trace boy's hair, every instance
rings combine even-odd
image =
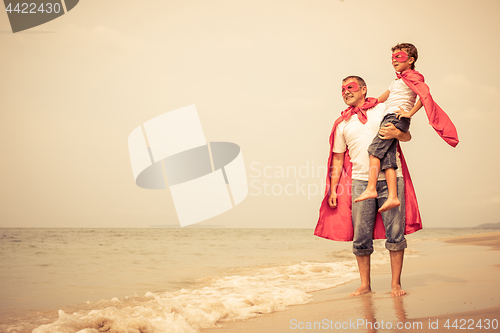
[[[361,77],[357,76],[348,76],[341,81],[344,82],[350,79],[355,79],[360,87],[366,87],[366,83],[365,82]],[[366,97],[366,94],[365,95]]]
[[[415,64],[418,58],[418,53],[417,49],[413,44],[409,43],[400,43],[390,49],[394,52],[396,50],[405,50],[408,55],[408,57],[413,57],[414,61],[411,65],[411,69],[415,70]]]

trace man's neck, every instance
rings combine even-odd
[[[351,105],[354,107],[360,107],[365,104],[365,99],[360,101],[355,105]]]

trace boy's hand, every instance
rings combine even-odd
[[[336,192],[332,192],[329,197],[328,202],[328,203],[331,208],[336,208],[337,206],[337,196]]]
[[[401,109],[395,112],[397,114],[397,118],[399,119],[403,117],[407,118],[411,118],[412,114],[411,116],[410,112],[406,112],[400,105],[399,109]]]

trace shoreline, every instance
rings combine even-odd
[[[397,298],[390,297],[390,263],[382,264],[372,269],[372,293],[356,297],[347,296],[359,286],[359,277],[355,280],[335,287],[307,293],[312,296],[312,301],[306,304],[290,306],[287,310],[261,314],[251,319],[219,322],[217,327],[201,329],[201,333],[237,333],[264,332],[275,333],[300,331],[304,329],[315,331],[334,330],[343,332],[347,329],[336,329],[335,324],[363,320],[366,325],[376,323],[420,323],[427,325],[437,319],[442,326],[447,319],[469,319],[475,321],[488,318],[500,320],[500,289],[497,285],[500,277],[500,232],[493,232],[441,238],[409,240],[409,247],[405,254],[402,283],[408,295]],[[11,313],[0,313],[0,330],[10,328],[13,333],[29,332],[40,325],[53,323],[59,316],[56,310],[32,310],[12,309]],[[97,309],[91,305],[83,304],[62,307],[66,313]],[[363,332],[381,332],[385,329],[354,328],[350,326],[348,330],[357,330]],[[317,324],[317,329],[305,327]],[[394,327],[387,331],[398,332]],[[403,329],[404,332],[413,332],[409,329]]]
[[[408,294],[401,297],[390,297],[390,265],[386,264],[372,270],[372,292],[361,296],[351,297],[347,295],[358,287],[359,279],[334,288],[310,293],[313,297],[312,302],[302,305],[295,305],[284,311],[271,313],[243,321],[222,322],[220,327],[202,329],[201,333],[280,333],[302,331],[343,331],[352,330],[362,332],[400,332],[450,331],[444,326],[447,320],[450,327],[457,319],[458,330],[465,320],[465,327],[472,325],[476,331],[478,322],[485,323],[487,319],[500,321],[500,236],[500,232],[484,233],[410,243],[410,249],[418,251],[418,255],[405,258],[402,279],[403,288]],[[421,323],[422,328],[417,325],[410,327],[409,323]],[[351,323],[342,328],[336,323]],[[351,325],[362,321],[366,326]],[[369,322],[380,326],[370,328]],[[487,329],[483,331],[498,331],[492,328]],[[400,323],[401,329],[395,326]]]

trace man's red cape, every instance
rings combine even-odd
[[[332,208],[328,205],[331,165],[333,157],[334,134],[338,124],[343,120],[341,115],[335,122],[332,129],[329,142],[330,146],[327,171],[325,195],[320,207],[319,218],[314,234],[317,236],[337,241],[352,241],[354,233],[351,215],[351,207],[352,203],[351,199],[352,167],[348,149],[345,153],[343,168],[337,188],[337,208]],[[423,228],[415,192],[407,166],[399,144],[398,149],[400,156],[402,171],[405,187],[405,199],[406,215],[405,234],[410,234]],[[377,214],[373,235],[373,239],[385,239],[385,229],[380,213]]]
[[[410,69],[408,69],[399,74],[398,77],[401,77],[408,87],[414,91],[419,96],[428,117],[430,125],[433,127],[440,137],[453,147],[454,147],[459,143],[457,131],[451,120],[445,112],[441,109],[437,103],[435,103],[430,93],[430,90],[428,86],[424,81],[424,76],[417,71]]]

